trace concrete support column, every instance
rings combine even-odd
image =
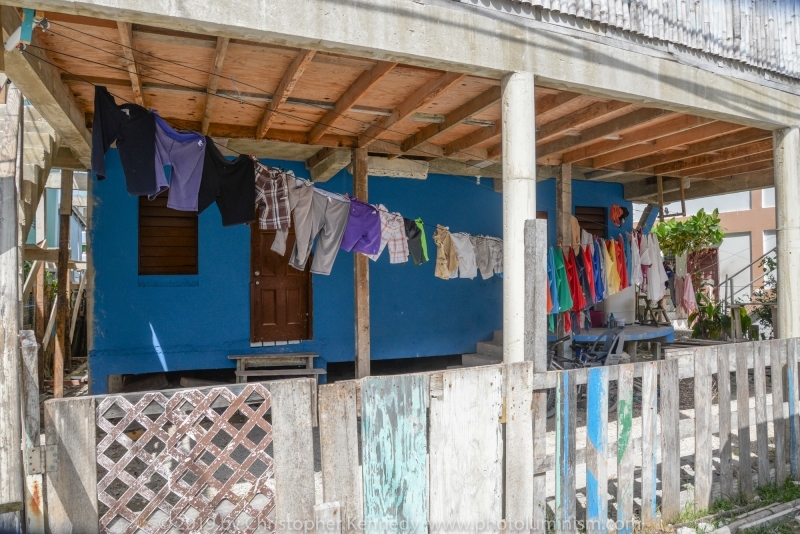
[[[800,203],[800,128],[792,127],[774,132],[774,157],[776,200],[776,218],[778,277],[777,293],[778,307],[777,335],[782,338],[800,337],[800,211],[798,207]]]
[[[503,299],[504,363],[523,361],[525,357],[525,222],[536,218],[536,180],[534,78],[533,73],[517,72],[505,76],[502,80],[503,230],[504,275],[503,280]]]

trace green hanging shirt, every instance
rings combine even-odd
[[[421,218],[417,218],[414,222],[421,232],[421,246],[425,263],[429,260],[427,248],[426,236],[425,233],[424,224]]]
[[[570,292],[568,279],[562,251],[559,249],[553,254],[555,266],[555,274],[559,305],[559,312],[565,312],[570,310],[573,306],[573,300]]]

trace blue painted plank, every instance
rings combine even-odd
[[[607,474],[607,467],[606,462],[608,450],[608,367],[597,367],[589,370],[588,374],[587,401],[587,439],[586,454],[587,476],[587,520],[586,529],[588,533],[604,534],[608,531]]]
[[[428,506],[427,419],[426,413],[428,388],[428,377],[417,375],[402,375],[387,377],[371,377],[364,380],[362,387],[362,423],[364,510],[365,530],[366,534],[390,532],[400,534],[413,531],[423,533],[427,531]]]
[[[559,375],[556,390],[557,407],[556,412],[556,467],[555,532],[560,533],[576,532],[575,450],[576,388],[576,382],[569,371],[561,371]]]
[[[797,343],[797,339],[789,339],[781,342],[781,348],[785,348],[787,356],[788,399],[789,407],[790,439],[790,461],[792,478],[796,480],[800,479],[800,473],[798,470],[798,455],[800,455],[800,445],[797,443],[800,438],[800,417],[798,401],[798,364]]]

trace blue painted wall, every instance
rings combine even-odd
[[[90,241],[95,269],[94,344],[90,359],[93,393],[106,392],[106,375],[233,367],[228,354],[311,351],[321,354],[316,364],[322,368],[329,362],[352,361],[354,352],[353,306],[354,302],[352,253],[340,252],[330,276],[313,275],[313,340],[285,347],[251,348],[249,344],[249,226],[223,228],[216,206],[208,209],[199,217],[199,274],[195,276],[139,276],[137,270],[137,200],[127,195],[117,152],[111,149],[107,156],[107,180],[92,183],[94,202]],[[448,225],[453,231],[502,236],[502,196],[494,192],[488,179],[477,185],[474,178],[432,174],[426,181],[371,177],[369,187],[370,202],[385,204],[390,210],[424,219],[431,261],[416,268],[412,262],[392,266],[385,252],[377,262],[371,262],[370,278],[371,294],[372,358],[382,359],[459,354],[474,351],[476,341],[490,339],[494,330],[502,328],[502,278],[441,280],[434,277],[436,247],[431,238],[437,223]],[[576,182],[573,189],[576,205],[621,204],[622,186]],[[549,181],[539,183],[537,209],[554,210],[554,185]],[[352,190],[351,176],[343,171],[320,187],[342,193]],[[269,160],[265,163],[293,170],[298,176],[309,177],[302,163]]]

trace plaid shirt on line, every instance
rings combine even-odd
[[[277,168],[268,167],[256,162],[255,167],[256,207],[258,214],[259,228],[263,230],[276,230],[290,227],[290,210],[289,206],[287,182],[295,183],[293,171],[285,172]]]
[[[379,252],[374,255],[367,255],[371,260],[375,261],[379,258],[383,251],[388,246],[390,261],[393,264],[404,263],[408,261],[409,250],[403,217],[398,213],[389,213],[384,205],[380,204],[377,206],[381,220],[381,240]]]

